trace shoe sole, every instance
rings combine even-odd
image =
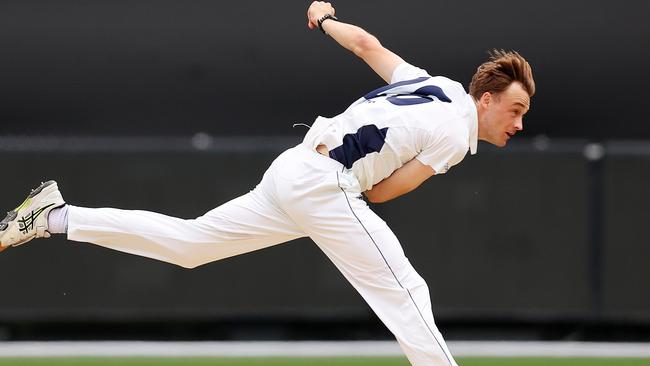
[[[5,231],[8,227],[10,222],[14,221],[17,217],[19,210],[26,206],[30,204],[31,200],[37,195],[41,193],[44,189],[56,183],[55,181],[51,180],[41,184],[39,187],[38,187],[32,191],[26,199],[26,200],[13,210],[7,213],[7,215],[0,223],[0,231]]]

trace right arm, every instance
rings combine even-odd
[[[388,177],[376,184],[369,190],[365,191],[364,194],[371,203],[383,203],[405,194],[417,188],[427,179],[436,174],[435,170],[431,166],[426,165],[414,158],[396,170]]]
[[[360,27],[350,24],[328,19],[323,22],[322,26],[325,31],[329,35],[342,46],[352,52],[364,61],[383,79],[388,83],[391,83],[391,78],[396,67],[405,62],[402,58],[391,51],[383,47],[376,37],[370,34]],[[324,2],[314,1],[308,9],[308,25],[310,29],[316,29],[318,26],[318,20],[327,14],[335,15],[335,11],[330,3]]]

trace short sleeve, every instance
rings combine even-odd
[[[393,72],[391,79],[391,84],[402,81],[407,80],[411,80],[420,77],[431,77],[426,70],[417,67],[405,62],[397,66]]]
[[[430,138],[427,145],[416,157],[423,164],[431,166],[437,174],[444,174],[453,166],[462,161],[470,147],[456,139],[449,136],[445,136],[438,139]]]

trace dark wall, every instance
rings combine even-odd
[[[510,319],[544,321],[567,319],[650,322],[650,294],[646,289],[650,271],[647,262],[649,245],[644,229],[650,193],[648,188],[650,156],[607,156],[602,162],[603,195],[597,198],[605,207],[599,262],[594,266],[591,208],[591,171],[580,147],[539,152],[526,145],[516,145],[502,152],[486,148],[446,174],[431,180],[411,194],[373,208],[395,231],[412,263],[429,284],[437,320]],[[367,319],[370,313],[365,303],[310,240],[305,239],[188,270],[152,260],[115,252],[91,244],[73,243],[58,237],[48,240],[40,240],[3,252],[0,258],[0,277],[7,279],[0,308],[0,322],[70,320],[84,321],[99,320],[207,320],[239,318],[324,319]],[[212,151],[159,152],[2,152],[0,166],[22,174],[3,182],[0,207],[14,207],[27,188],[44,177],[57,179],[65,197],[70,204],[94,207],[108,206],[129,209],[145,209],[187,218],[196,217],[214,207],[253,188],[281,145],[276,150],[220,153]],[[646,175],[635,179],[632,172]]]
[[[648,293],[650,274],[648,259],[650,255],[650,240],[645,232],[648,224],[648,211],[650,207],[650,156],[639,156],[622,155],[608,158],[605,163],[605,175],[603,180],[605,217],[603,259],[603,287],[604,299],[603,303],[605,311],[623,318],[647,314],[650,309],[650,299],[642,294]]]
[[[156,0],[102,1],[4,1],[0,5],[0,134],[145,134],[149,135],[188,134],[203,131],[214,134],[301,134],[289,127],[295,122],[311,122],[317,114],[331,116],[341,111],[356,98],[382,82],[361,62],[319,32],[307,30],[305,14],[309,2],[241,2]],[[650,2],[637,0],[624,2],[575,0],[549,3],[506,0],[488,2],[418,1],[342,1],[335,3],[341,19],[363,26],[379,37],[385,45],[413,63],[466,84],[489,48],[518,49],[533,64],[538,88],[526,126],[529,135],[574,136],[593,138],[650,138],[645,102],[650,98],[648,65],[650,61]]]

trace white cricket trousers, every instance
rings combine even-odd
[[[273,162],[255,189],[212,210],[198,218],[189,220],[171,217],[151,212],[100,208],[98,209],[69,206],[68,239],[97,244],[108,248],[163,261],[189,268],[307,236],[317,244],[361,295],[395,336],[412,365],[421,366],[457,366],[434,322],[428,287],[409,262],[398,240],[386,223],[373,212],[362,199],[358,180],[338,162],[301,144],[284,152]]]

